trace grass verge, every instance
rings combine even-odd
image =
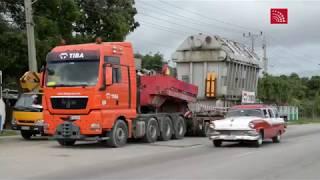
[[[303,124],[318,123],[320,123],[320,119],[310,119],[302,118],[298,120],[293,120],[288,122],[288,125]]]
[[[2,130],[4,131],[0,132],[0,137],[5,136],[12,136],[17,135],[17,131],[9,130]]]

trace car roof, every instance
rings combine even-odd
[[[232,106],[231,109],[260,109],[267,108],[271,108],[271,106],[263,104],[249,104],[247,105],[240,105]]]

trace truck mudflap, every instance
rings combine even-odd
[[[80,135],[80,128],[72,123],[73,122],[68,121],[64,121],[63,123],[59,125],[56,129],[56,132],[54,136],[54,139],[73,139],[77,140],[85,138],[84,137]]]

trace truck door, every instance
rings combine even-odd
[[[128,79],[129,81],[128,74],[128,67],[120,64],[122,56],[106,56],[104,59],[106,64],[107,63],[112,65],[112,75],[113,73],[112,80],[112,85],[108,86],[106,92],[107,106],[112,109],[128,109],[129,107],[129,86]]]

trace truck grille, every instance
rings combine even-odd
[[[51,100],[52,108],[55,109],[85,109],[87,105],[88,99],[88,97],[52,97]]]
[[[19,123],[28,123],[33,124],[35,122],[32,120],[18,120]]]

